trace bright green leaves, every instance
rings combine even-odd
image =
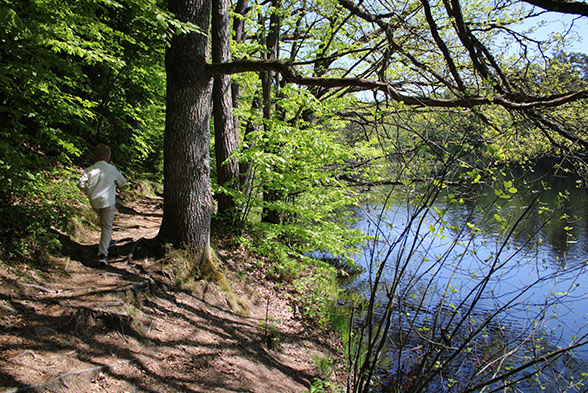
[[[504,199],[508,199],[518,192],[517,188],[513,186],[513,182],[509,180],[503,182],[503,188],[494,188],[494,191],[496,195],[500,198]]]
[[[342,135],[345,131],[343,122],[336,117],[336,111],[345,108],[350,99],[332,97],[319,99],[309,90],[285,84],[272,102],[275,113],[271,118],[261,118],[262,111],[240,105],[237,111],[244,127],[250,122],[256,124],[255,130],[245,136],[240,150],[237,154],[241,164],[252,165],[252,178],[249,193],[236,196],[236,200],[244,206],[245,215],[242,219],[263,230],[266,238],[271,234],[287,244],[288,253],[300,256],[312,251],[324,251],[336,256],[348,256],[354,249],[354,245],[363,240],[363,234],[347,227],[353,216],[350,208],[356,201],[338,178],[356,172],[349,163],[358,161],[363,155],[357,151],[361,144],[350,146]],[[235,78],[243,87],[243,98],[255,93],[255,84],[260,83],[252,73]],[[263,212],[268,210],[277,212],[281,219],[279,224],[260,223]],[[269,194],[278,195],[276,199],[265,198]],[[273,250],[273,254],[280,255],[284,253]],[[272,246],[279,249],[279,241]]]
[[[518,192],[517,188],[513,186],[513,182],[509,180],[510,181],[505,181],[504,184],[505,189],[510,195],[515,194]]]
[[[20,139],[51,156],[57,154],[67,161],[75,159],[92,144],[100,141],[112,144],[114,157],[120,165],[143,165],[145,158],[154,157],[151,166],[154,172],[158,171],[163,127],[164,83],[163,53],[165,44],[162,34],[163,29],[156,20],[157,1],[63,1],[48,0],[31,2],[6,1],[0,8],[0,18],[9,21],[0,30],[3,43],[0,70],[0,93],[10,110],[4,123],[9,133],[20,131]],[[126,155],[119,154],[119,149],[126,149]]]
[[[136,168],[157,178],[161,172],[161,150],[164,114],[165,74],[163,59],[165,44],[162,27],[157,22],[153,11],[161,5],[158,0],[129,0],[119,1],[97,0],[34,0],[28,1],[0,0],[0,173],[0,197],[5,203],[1,212],[15,224],[6,231],[20,237],[35,236],[36,227],[18,226],[19,214],[28,214],[28,219],[49,227],[48,222],[57,217],[50,212],[69,214],[60,196],[50,194],[33,196],[49,188],[51,179],[62,175],[60,168],[74,164],[88,164],[83,155],[95,143],[104,142],[111,145],[115,163],[129,175],[129,169]],[[24,211],[24,199],[44,199],[53,206],[46,212],[41,209]],[[52,192],[59,188],[51,186]]]

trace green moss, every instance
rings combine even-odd
[[[163,262],[165,270],[172,276],[176,284],[182,288],[194,292],[198,287],[197,282],[202,281],[210,282],[218,286],[223,293],[227,302],[233,311],[237,312],[242,315],[248,315],[250,311],[249,307],[246,302],[237,296],[232,289],[223,271],[221,262],[212,249],[208,251],[210,252],[197,254],[189,250],[183,249],[175,249],[166,244],[166,252]]]

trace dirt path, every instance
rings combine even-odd
[[[219,251],[235,292],[249,305],[251,312],[245,317],[232,310],[225,294],[212,284],[201,282],[196,291],[188,292],[174,286],[161,261],[149,259],[134,260],[127,254],[139,238],[155,236],[161,217],[161,199],[148,198],[121,208],[115,219],[115,239],[122,241],[110,266],[103,270],[95,266],[97,232],[80,244],[64,238],[64,256],[49,273],[31,269],[23,273],[2,269],[0,276],[0,392],[34,391],[65,392],[305,392],[318,373],[311,359],[315,356],[337,358],[332,348],[336,345],[326,335],[311,331],[292,313],[284,296],[273,289],[272,284],[263,280],[264,274],[255,268],[256,263],[241,250]],[[270,349],[265,331],[266,311],[271,326],[278,329]]]

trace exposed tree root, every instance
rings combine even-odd
[[[34,284],[30,284],[26,283],[18,282],[19,285],[24,287],[36,289],[42,292],[51,293],[58,293],[58,291],[46,288],[42,286]]]
[[[131,325],[133,318],[128,314],[96,307],[91,307],[80,306],[74,307],[74,311],[70,315],[65,317],[66,321],[61,327],[61,329],[70,332],[75,333],[99,329],[110,330],[114,330],[125,333],[129,333],[134,331]]]
[[[134,291],[141,288],[149,286],[149,282],[154,280],[150,279],[150,281],[146,281],[144,281],[127,285],[113,289],[112,292],[125,292],[130,290]]]
[[[34,384],[5,390],[4,393],[36,392],[44,391],[47,389],[59,389],[61,386],[65,391],[72,388],[65,382],[69,379],[83,375],[89,375],[114,368],[123,364],[127,364],[137,361],[134,359],[130,359],[128,360],[120,361],[112,364],[94,367],[78,370],[70,371],[45,382],[38,384]]]

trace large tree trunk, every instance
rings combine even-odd
[[[206,34],[194,32],[175,36],[172,40],[166,54],[167,88],[167,100],[166,125],[164,141],[164,200],[163,219],[159,235],[159,240],[172,243],[175,247],[187,247],[198,255],[208,258],[210,246],[210,224],[214,206],[210,189],[209,124],[211,79],[205,71],[206,58],[208,50],[208,39]],[[169,0],[170,11],[180,20],[191,22],[200,28],[205,33],[209,31],[210,15],[210,2],[206,0],[185,1],[181,0]]]
[[[213,94],[213,105],[215,140],[215,153],[218,184],[228,189],[239,190],[239,166],[237,158],[233,154],[238,147],[239,142],[238,131],[238,125],[235,121],[233,114],[233,105],[230,75],[218,75],[214,77]],[[212,0],[212,59],[214,63],[230,62],[230,24],[228,0]],[[232,196],[228,193],[221,192],[217,197],[218,201],[218,213],[222,220],[232,222],[237,218],[236,205]]]

